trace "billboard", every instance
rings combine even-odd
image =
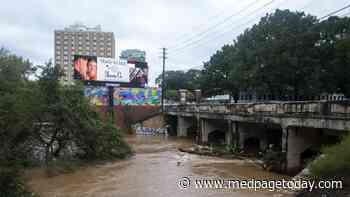
[[[134,65],[134,67],[130,69],[130,85],[133,87],[145,87],[145,86],[148,82],[148,64],[145,62],[134,62],[128,61],[129,64]]]
[[[113,96],[114,100],[114,105],[160,105],[161,95],[161,89],[157,88],[115,88]]]
[[[86,81],[102,81],[109,82],[130,83],[130,67],[128,64],[122,65],[116,60],[112,58],[107,58],[92,56],[74,55],[74,64],[73,62],[74,70],[74,79]]]

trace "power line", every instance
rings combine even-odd
[[[318,19],[321,21],[324,19],[325,19],[342,11],[346,9],[350,8],[350,4],[346,6],[330,13]]]
[[[350,12],[348,12],[346,13],[339,16],[341,17],[345,17],[350,15]]]
[[[164,112],[164,106],[165,90],[165,84],[164,86],[165,80],[165,61],[167,58],[167,48],[162,48],[162,56],[163,64],[162,79],[162,85],[161,83],[162,89],[161,102],[162,108],[162,112]]]
[[[244,23],[241,23],[232,27],[227,31],[225,31],[222,33],[215,35],[217,36],[212,37],[208,40],[205,42],[199,43],[206,37],[203,37],[188,44],[177,50],[174,50],[175,53],[171,55],[182,53],[181,52],[182,50],[186,48],[191,47],[191,45],[194,45],[194,47],[199,46],[202,44],[212,40],[218,38],[227,33],[231,32],[233,29],[238,28],[242,26],[244,26],[254,21],[261,16],[260,15],[258,16],[253,18],[249,20]],[[272,0],[263,6],[257,9],[252,12],[253,13],[258,11],[259,12],[263,9],[271,4],[275,0]],[[199,44],[199,45],[197,44],[198,42]]]
[[[211,31],[211,30],[216,28],[216,27],[221,25],[232,19],[234,17],[240,14],[252,6],[260,0],[255,0],[255,1],[249,4],[235,13],[227,17],[223,20],[207,28],[203,31],[196,34],[192,36],[188,39],[183,42],[185,44],[197,37],[205,34]],[[175,50],[179,47],[177,46],[176,45],[174,50]]]
[[[208,36],[204,36],[202,37],[197,40],[193,40],[192,42],[188,43],[180,48],[179,48],[175,50],[172,51],[175,52],[180,51],[188,47],[201,41],[207,37]],[[262,6],[262,7],[259,8],[254,10],[247,15],[251,15],[257,12],[258,12],[271,4],[276,0],[272,0],[270,1]]]
[[[218,17],[224,14],[224,10],[220,10],[222,11],[216,12],[218,13],[210,17],[208,17],[207,22],[212,21],[214,20],[212,19],[218,19]],[[175,37],[175,40],[179,40],[183,39],[187,37],[191,37],[190,33],[186,32],[188,33],[184,33],[179,36]],[[202,26],[207,25],[207,23],[201,23],[203,24],[196,25],[191,27],[192,31],[194,29],[197,29]],[[172,46],[168,48],[173,48]]]

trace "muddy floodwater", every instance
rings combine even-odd
[[[227,196],[244,197],[248,196],[275,197],[285,197],[293,196],[289,193],[284,191],[276,191],[272,192],[264,190],[257,191],[245,190],[241,190],[195,189],[193,181],[196,178],[202,178],[207,177],[211,178],[240,179],[252,179],[271,180],[288,179],[288,177],[267,172],[260,169],[260,167],[248,161],[240,160],[232,160],[189,154],[178,151],[177,147],[191,146],[191,142],[187,140],[161,136],[130,136],[126,139],[134,148],[136,154],[129,159],[121,161],[117,161],[89,167],[83,167],[73,172],[52,177],[47,177],[42,169],[35,169],[31,170],[26,173],[27,184],[33,191],[44,197],[153,197],[216,196]],[[189,188],[183,190],[179,186],[179,180],[183,177],[187,177],[191,180]]]

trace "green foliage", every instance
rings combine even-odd
[[[35,197],[36,195],[26,190],[22,181],[18,177],[18,171],[14,169],[10,168],[1,168],[0,166],[0,197]]]
[[[29,129],[32,118],[29,112],[31,108],[28,104],[27,99],[27,93],[31,91],[32,83],[28,81],[28,75],[34,71],[34,70],[30,62],[14,55],[9,53],[8,51],[2,48],[0,51],[0,145],[1,143],[0,152],[0,165],[5,165],[10,166],[17,162],[15,162],[19,157],[24,164],[28,158],[27,153],[31,150],[26,144],[27,138],[30,134]]]
[[[348,150],[350,149],[350,135],[348,135],[338,144],[328,147],[324,148],[322,151],[322,155],[310,165],[311,173],[316,176],[322,178],[345,177],[346,177],[350,176],[350,154]]]
[[[179,100],[179,95],[177,90],[171,89],[167,89],[165,95],[166,95],[166,99],[171,100]]]
[[[193,90],[198,89],[200,88],[199,79],[201,74],[201,70],[191,69],[187,71],[166,71],[165,74],[165,87],[168,94],[168,90],[173,91],[175,91],[181,89]],[[156,84],[161,84],[162,78],[162,74],[160,74],[156,79]],[[171,95],[169,98],[173,97],[175,95]]]
[[[201,70],[191,69],[187,71],[166,71],[165,74],[165,99],[170,100],[178,100],[179,96],[177,91],[180,89],[194,90],[200,88],[200,84]],[[162,78],[162,74],[160,74],[156,79],[156,84],[161,84]]]
[[[233,44],[227,44],[211,56],[210,60],[204,63],[204,69],[196,74],[197,78],[186,77],[187,73],[182,71],[167,71],[166,76],[167,89],[189,89],[197,88],[202,89],[203,95],[208,96],[222,94],[230,94],[236,101],[239,92],[255,92],[259,94],[272,95],[279,98],[294,97],[304,97],[317,96],[323,93],[343,93],[350,97],[350,52],[350,18],[331,17],[321,22],[314,16],[308,15],[303,12],[294,12],[287,10],[277,10],[261,18],[260,22],[247,29],[235,39]]]
[[[49,123],[49,127],[44,128],[36,127],[33,132],[46,149],[46,162],[56,158],[60,157],[65,149],[77,146],[79,152],[81,157],[87,159],[102,159],[123,158],[131,153],[130,148],[123,140],[118,129],[114,127],[112,123],[107,123],[101,120],[96,112],[89,104],[83,93],[83,86],[80,84],[69,86],[62,86],[59,82],[60,71],[49,64],[43,68],[43,73],[38,82],[38,90],[34,96],[38,98],[35,103],[36,109],[33,115],[41,123]],[[50,140],[47,140],[48,136]]]
[[[63,85],[58,81],[61,75],[61,71],[50,63],[39,67],[42,72],[37,76],[38,80],[32,82],[28,79],[35,71],[30,62],[10,53],[4,49],[0,49],[0,56],[0,166],[1,196],[25,196],[23,187],[20,181],[17,177],[17,172],[14,167],[19,168],[30,165],[38,161],[37,157],[43,158],[47,165],[54,160],[78,159],[77,155],[85,159],[107,159],[124,158],[131,154],[131,149],[121,136],[121,132],[110,123],[103,122],[97,113],[89,104],[87,99],[83,93],[83,86],[79,84],[68,86]]]
[[[317,49],[314,48],[315,44],[319,39],[318,33],[311,28],[317,22],[315,17],[299,12],[291,12],[288,10],[276,10],[273,14],[268,14],[260,20],[260,22],[240,35],[235,41],[233,45],[225,45],[210,58],[209,62],[205,63],[204,76],[205,77],[203,87],[207,87],[210,83],[219,88],[206,94],[228,93],[234,96],[240,91],[254,91],[260,93],[275,95],[305,95],[312,94],[316,92],[317,75],[313,75],[319,70],[318,65]]]
[[[228,143],[225,147],[225,150],[229,153],[239,153],[240,152],[240,148],[235,144],[228,145]]]
[[[83,124],[83,129],[79,130],[75,136],[77,144],[77,146],[83,150],[83,154],[79,156],[85,159],[95,160],[98,159],[107,159],[124,158],[132,154],[131,148],[129,146],[122,138],[120,130],[115,127],[112,123],[103,123],[99,121],[95,121],[94,123],[87,124]]]

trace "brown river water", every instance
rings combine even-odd
[[[44,197],[158,197],[215,196],[226,196],[245,197],[249,196],[260,197],[286,197],[293,196],[289,193],[284,191],[272,192],[265,190],[261,190],[257,191],[232,189],[228,190],[210,189],[195,189],[192,181],[196,178],[240,179],[273,180],[288,179],[288,177],[264,171],[258,166],[248,161],[223,159],[214,157],[202,156],[185,153],[178,151],[179,147],[191,146],[191,142],[187,140],[161,136],[130,136],[126,139],[134,147],[135,155],[129,159],[121,161],[117,161],[88,167],[82,167],[71,173],[67,173],[52,177],[48,177],[42,169],[34,169],[26,172],[27,185],[35,192]],[[192,185],[186,189],[180,189],[178,182],[181,177],[186,177],[190,178]]]

